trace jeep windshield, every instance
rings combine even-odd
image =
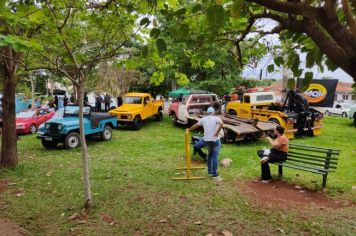
[[[124,104],[141,104],[142,102],[142,97],[134,96],[127,96],[125,97],[124,98]]]
[[[67,106],[64,111],[64,115],[71,116],[78,116],[79,114],[79,106]],[[90,107],[83,107],[83,114],[85,115],[89,115],[90,113]]]

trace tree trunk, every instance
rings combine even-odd
[[[79,97],[78,92],[79,92],[75,84],[73,82],[73,90],[74,104],[77,104],[78,103],[78,99]]]
[[[16,124],[15,101],[15,94],[16,80],[15,76],[16,66],[12,66],[13,71],[9,71],[8,66],[4,66],[3,77],[3,95],[2,100],[3,114],[2,135],[1,146],[0,167],[5,167],[5,168],[17,166],[18,162],[17,151],[17,145]],[[9,62],[6,64],[11,65],[13,62]]]
[[[35,108],[35,95],[36,85],[36,81],[33,75],[32,74],[30,78],[31,86],[31,90],[32,104],[31,103],[32,108]]]
[[[92,201],[91,186],[90,182],[89,165],[89,159],[87,147],[84,130],[83,114],[84,94],[84,78],[81,78],[79,85],[79,88],[77,88],[78,94],[78,100],[80,109],[79,112],[80,137],[81,145],[82,158],[83,172],[84,197],[84,205],[85,209],[89,209],[92,205]]]

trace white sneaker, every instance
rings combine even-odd
[[[264,157],[260,160],[261,165],[262,164],[266,164],[264,163],[268,162],[269,158],[270,157],[266,156]]]
[[[262,180],[261,183],[266,184],[270,183],[272,180],[270,179],[268,180]]]
[[[219,176],[215,176],[217,177],[212,177],[215,181],[220,182],[224,179],[223,178]]]

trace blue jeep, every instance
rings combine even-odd
[[[58,143],[64,143],[65,148],[75,148],[80,145],[79,128],[79,106],[75,105],[68,105],[64,110],[63,117],[53,118],[40,127],[37,133],[38,134],[37,138],[41,139],[43,146],[47,148],[52,148],[56,147]],[[84,127],[85,135],[88,136],[96,135],[100,136],[102,140],[110,140],[112,137],[112,128],[117,127],[117,120],[116,116],[110,115],[106,113],[93,113],[88,105],[83,108],[84,118]]]

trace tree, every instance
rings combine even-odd
[[[17,81],[16,74],[19,66],[23,64],[23,54],[31,48],[39,48],[40,46],[33,40],[31,40],[32,36],[38,31],[38,28],[41,23],[42,11],[35,6],[32,1],[5,1],[1,0],[0,5],[0,66],[3,82],[3,94],[2,98],[3,114],[3,127],[1,146],[0,167],[14,167],[18,164],[17,151],[17,143],[15,118],[15,90]]]
[[[139,27],[135,27],[135,23],[142,13],[147,12],[152,8],[147,5],[142,6],[140,3],[133,4],[129,3],[120,3],[112,0],[96,2],[88,2],[84,0],[77,1],[65,0],[54,0],[52,1],[43,1],[43,7],[46,12],[47,20],[38,39],[46,46],[41,50],[37,51],[38,57],[42,57],[46,64],[40,67],[61,74],[70,80],[76,88],[78,94],[80,133],[80,137],[82,156],[84,193],[84,207],[87,209],[92,206],[92,200],[89,167],[88,151],[86,143],[83,122],[83,100],[85,85],[88,76],[100,62],[117,57],[122,54],[127,54],[133,41],[141,27],[148,24],[147,22]]]
[[[295,43],[304,44],[308,43],[308,39],[311,39],[323,54],[327,55],[326,64],[331,69],[335,69],[335,66],[342,68],[347,73],[356,81],[356,23],[354,15],[356,9],[356,5],[355,1],[351,1],[351,5],[348,0],[300,1],[263,0],[247,0],[248,7],[261,6],[265,8],[261,13],[248,13],[250,27],[259,19],[271,19],[278,22],[278,26],[273,29],[274,33],[278,33],[284,30],[295,33],[293,36]],[[318,57],[316,50],[304,47],[307,51],[307,64],[311,65],[315,63]]]
[[[317,1],[245,0],[230,0],[206,1],[180,1],[179,7],[174,8],[167,4],[160,8],[157,14],[157,27],[151,31],[151,37],[157,38],[157,48],[163,49],[172,47],[167,37],[182,38],[179,40],[187,45],[201,46],[203,42],[218,46],[217,42],[234,45],[235,49],[229,49],[235,55],[241,68],[269,53],[274,56],[274,64],[278,66],[284,65],[292,70],[294,77],[300,77],[304,71],[300,67],[301,63],[300,54],[306,54],[306,67],[311,68],[316,65],[322,73],[325,66],[330,70],[335,70],[339,67],[355,79],[355,60],[356,49],[355,26],[355,1],[350,3],[346,0],[339,1],[333,0]],[[264,42],[263,38],[272,34],[279,34],[279,44],[273,44],[275,40]],[[310,81],[313,76],[310,70],[306,76]],[[267,69],[272,72],[275,66],[271,64]],[[284,51],[282,55],[274,52],[279,50]],[[163,48],[162,39],[168,44]],[[265,48],[258,46],[258,44],[266,44]],[[283,49],[287,48],[288,53]]]

